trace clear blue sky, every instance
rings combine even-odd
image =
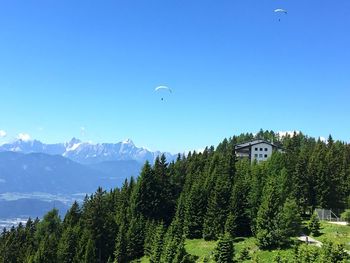
[[[207,145],[216,144],[225,137],[244,132],[255,132],[261,128],[278,131],[283,130],[300,130],[312,136],[326,136],[331,133],[335,138],[350,141],[350,113],[350,0],[310,0],[306,1],[284,0],[209,0],[161,0],[89,1],[5,0],[0,2],[0,129],[8,133],[0,142],[13,139],[20,133],[28,133],[31,137],[47,142],[67,141],[74,136],[95,142],[115,142],[128,138],[133,139],[136,145],[173,152],[201,148]],[[162,101],[154,91],[157,85],[167,85],[173,89],[173,94]],[[280,17],[272,11],[276,8],[286,8],[289,13]],[[81,133],[81,127],[85,127],[85,132]]]

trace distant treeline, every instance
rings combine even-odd
[[[244,134],[223,140],[216,148],[208,147],[202,152],[191,152],[186,156],[179,156],[175,162],[167,163],[164,156],[157,158],[153,166],[146,162],[138,179],[126,181],[122,187],[107,192],[100,188],[93,195],[86,197],[82,205],[74,204],[61,221],[57,210],[52,210],[41,220],[28,220],[27,224],[3,231],[0,237],[0,262],[35,262],[39,263],[86,262],[127,262],[147,255],[151,262],[164,262],[168,263],[193,262],[193,258],[185,252],[184,245],[185,239],[203,238],[207,240],[217,240],[225,234],[234,237],[254,235],[261,250],[282,247],[290,243],[290,237],[297,235],[299,231],[301,216],[309,214],[317,207],[332,209],[339,212],[349,207],[350,185],[350,146],[344,142],[334,141],[330,135],[326,142],[297,133],[280,137],[272,131],[261,131],[257,134]],[[236,160],[234,149],[235,144],[256,138],[269,140],[283,147],[284,153],[275,152],[269,160],[259,164],[255,163],[251,164],[249,160]]]

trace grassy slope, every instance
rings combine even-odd
[[[314,238],[322,242],[329,241],[340,244],[343,244],[345,247],[345,249],[350,250],[350,226],[345,226],[333,224],[323,221],[321,223],[321,232],[320,236]]]
[[[248,238],[237,238],[234,243],[235,249],[236,259],[243,248],[249,248],[251,260],[244,261],[246,262],[265,262],[267,263],[272,262],[278,253],[283,257],[290,259],[292,259],[293,250],[291,249],[280,250],[264,251],[259,250],[255,243],[255,238],[252,237]],[[326,222],[321,222],[321,235],[314,238],[322,242],[327,241],[331,241],[336,243],[345,244],[346,249],[350,250],[350,226],[344,226],[331,224]],[[205,257],[210,257],[210,263],[214,262],[212,258],[212,254],[216,245],[216,241],[206,241],[202,239],[196,239],[194,240],[186,240],[186,249],[188,253],[197,256],[198,258],[197,262],[202,262]],[[147,263],[150,261],[145,257],[141,258],[141,263]]]
[[[284,256],[290,258],[292,254],[292,250],[290,249],[285,250],[281,251],[273,250],[275,251],[263,251],[259,250],[255,243],[255,238],[240,238],[236,239],[234,244],[236,257],[237,258],[243,248],[248,248],[250,252],[250,258],[253,260],[248,260],[244,262],[250,262],[254,261],[259,260],[259,262],[271,262],[279,252],[281,256]],[[210,262],[214,262],[211,256],[213,252],[216,244],[217,243],[212,241],[208,242],[201,239],[197,240],[186,240],[186,248],[187,252],[191,254],[199,257],[198,262],[202,262],[205,256],[209,256],[211,260]]]

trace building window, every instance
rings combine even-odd
[[[258,154],[255,154],[255,158],[259,157],[258,156]]]
[[[263,151],[263,148],[260,148],[260,151]]]
[[[259,157],[262,158],[264,156],[261,154],[259,154]]]
[[[266,158],[269,156],[266,154],[263,156]]]
[[[255,151],[258,151],[258,148],[255,148]]]
[[[268,151],[268,148],[265,148],[265,151]]]

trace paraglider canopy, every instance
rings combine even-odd
[[[169,87],[165,86],[159,86],[155,88],[155,91],[159,91],[163,90],[168,91],[171,93],[172,93],[172,91]]]
[[[165,93],[172,93],[172,91],[169,87],[162,85],[163,86],[159,86],[155,88],[155,92],[163,94],[162,95],[161,99],[163,102]]]
[[[275,8],[274,13],[281,14],[287,14],[288,13],[287,10],[279,8],[280,9],[276,9]],[[281,21],[281,18],[277,19],[280,21]]]
[[[288,13],[287,10],[283,9],[275,9],[274,12],[277,13],[283,13],[287,14]]]

